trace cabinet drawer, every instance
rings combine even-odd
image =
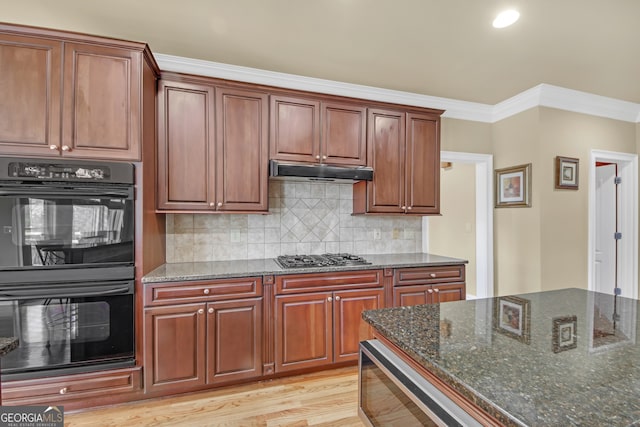
[[[305,292],[313,292],[331,290],[341,290],[374,287],[382,286],[382,270],[367,270],[363,271],[353,271],[341,273],[316,273],[285,275],[276,276],[276,294],[285,294]]]
[[[136,368],[97,372],[63,377],[56,377],[8,382],[2,384],[2,390],[3,404],[16,405],[24,405],[41,403],[46,404],[76,399],[86,399],[141,390],[141,366]]]
[[[230,279],[210,281],[194,281],[175,283],[164,283],[147,285],[145,289],[145,306],[149,306],[179,303],[212,301],[262,296],[262,278],[253,277],[253,278]]]
[[[457,282],[461,282],[465,280],[465,265],[455,265],[453,266],[424,267],[396,269],[394,276],[394,286],[400,286],[438,283]]]

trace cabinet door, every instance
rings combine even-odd
[[[205,304],[186,304],[182,305],[155,308],[145,310],[145,353],[144,357],[145,375],[145,386],[146,392],[167,391],[177,392],[191,389],[205,384],[206,377],[205,372],[205,343],[206,337]]]
[[[0,97],[0,154],[25,155],[58,156],[60,145],[60,114],[61,92],[62,43],[57,41],[4,34],[0,34],[0,85],[2,95]]]
[[[332,316],[332,293],[328,292],[294,295],[276,296],[275,317],[276,330],[275,337],[275,372],[282,372],[330,364],[332,360],[333,351]]]
[[[404,205],[405,183],[405,114],[401,112],[373,109],[368,114],[368,154],[370,166],[374,168],[374,179],[367,184],[367,211],[374,213],[401,213],[405,211]]]
[[[214,144],[214,90],[213,86],[182,83],[167,81],[160,81],[158,95],[158,209],[208,210],[215,209],[215,164],[216,156]]]
[[[140,160],[141,134],[141,76],[142,53],[121,48],[100,46],[77,43],[65,43],[64,54],[64,74],[62,150],[64,156],[106,159],[129,160]]]
[[[276,96],[272,96],[270,112],[270,158],[280,160],[291,161],[312,162],[316,163],[320,161],[320,102],[299,98]]]
[[[434,286],[433,290],[434,302],[444,303],[443,302],[466,300],[466,294],[465,283],[454,283],[450,284]]]
[[[249,378],[259,377],[262,373],[262,298],[239,300],[212,303],[208,304],[207,327],[207,383],[220,383]]]
[[[367,323],[363,321],[361,315],[364,310],[370,310],[384,307],[384,289],[369,289],[365,290],[358,290],[334,292],[334,362],[339,362],[358,359],[360,341],[372,338],[371,330]]]
[[[439,122],[439,116],[426,115],[407,113],[406,158],[406,199],[407,213],[422,214],[439,214],[440,163]]]
[[[321,107],[322,139],[320,154],[322,163],[341,165],[360,166],[366,166],[366,108],[353,105],[337,103],[323,103]]]
[[[268,211],[268,95],[262,93],[222,88],[217,88],[216,93],[217,118],[216,123],[217,134],[216,141],[218,163],[217,168],[217,205],[219,210],[232,211]]]
[[[412,286],[408,286],[394,287],[393,291],[394,305],[395,307],[403,306],[407,306],[425,304],[433,302],[432,296],[433,292],[431,285],[414,285]]]

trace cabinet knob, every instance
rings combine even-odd
[[[210,292],[210,290],[208,289],[204,289],[203,293],[206,295],[208,295]]]
[[[328,158],[326,157],[328,156],[324,155],[321,157],[325,160]]]
[[[63,395],[67,393],[68,389],[67,387],[63,387],[65,388],[62,388],[59,390],[59,394]]]
[[[330,295],[328,298],[327,296],[327,301],[331,302],[332,301],[332,297]]]
[[[439,293],[439,289],[435,288],[437,289],[434,289],[435,294],[436,293]]]
[[[431,294],[434,292],[432,289],[427,290],[428,293]]]
[[[52,150],[57,150],[60,148],[57,146],[52,144],[52,145],[49,146],[49,149]]]
[[[404,209],[402,210],[406,209],[406,206],[401,206],[401,209]]]
[[[408,206],[407,209],[410,210],[413,208],[410,206]]]
[[[222,202],[218,202],[217,205],[218,207],[222,207],[223,205],[223,203]]]
[[[214,309],[213,308],[209,308],[208,311],[209,314],[213,314],[214,313]]]
[[[200,314],[204,314],[204,309],[198,309],[197,313]]]
[[[336,301],[340,301],[341,297],[340,296],[336,296],[335,299]]]
[[[215,203],[214,202],[210,202],[209,205],[211,207],[215,207]]]
[[[316,155],[315,157],[318,161],[320,159],[320,155]]]
[[[70,147],[66,145],[64,145],[61,147],[62,151],[68,152],[71,151]]]
[[[436,278],[437,275],[434,273],[430,273],[430,277],[432,278]]]

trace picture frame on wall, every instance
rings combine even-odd
[[[578,190],[579,186],[579,159],[561,156],[557,156],[555,160],[555,189],[563,189]]]
[[[530,305],[530,301],[524,298],[513,296],[506,296],[498,298],[494,306],[493,313],[493,329],[502,334],[515,339],[525,344],[530,344],[530,326],[531,320]]]
[[[527,164],[504,168],[495,170],[495,208],[514,207],[531,207],[531,163]]]

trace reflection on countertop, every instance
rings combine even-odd
[[[625,426],[640,422],[640,350],[637,340],[639,301],[576,289],[561,290],[494,298],[368,311],[362,317],[384,336],[427,369],[506,425],[542,425]]]

